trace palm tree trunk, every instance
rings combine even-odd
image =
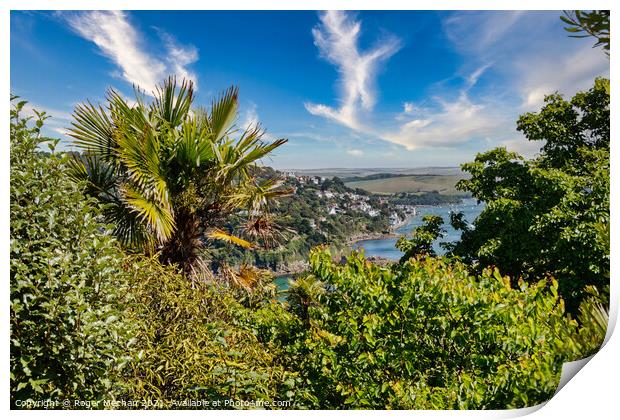
[[[176,228],[169,240],[163,246],[160,256],[161,263],[170,264],[176,264],[182,269],[184,273],[188,274],[198,258],[200,248],[202,247],[202,243],[200,239],[201,233],[199,227],[199,219],[194,212],[181,208],[176,211],[175,216],[175,220]]]

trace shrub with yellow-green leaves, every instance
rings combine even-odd
[[[267,302],[268,310],[253,312],[239,303],[230,289],[207,282],[189,283],[185,277],[160,264],[155,258],[148,260],[137,258],[131,264],[131,270],[140,274],[131,284],[133,299],[132,306],[132,318],[137,328],[135,357],[130,366],[129,380],[130,384],[129,399],[150,400],[163,402],[161,408],[185,408],[180,405],[185,400],[227,401],[257,401],[290,400],[294,395],[295,376],[276,363],[274,356],[278,350],[260,342],[255,325],[270,323],[269,317],[283,311],[277,302]],[[233,408],[223,405],[218,408]]]
[[[313,275],[299,280],[291,289],[290,306],[304,326],[298,333],[300,338],[288,345],[288,360],[299,373],[313,397],[306,404],[324,408],[484,409],[499,409],[534,405],[550,398],[557,387],[563,362],[579,358],[600,346],[605,330],[582,326],[565,315],[563,301],[558,297],[556,281],[544,280],[530,285],[520,282],[518,288],[512,288],[510,280],[497,270],[486,269],[480,276],[470,276],[465,265],[434,258],[412,259],[400,265],[380,268],[354,253],[344,265],[334,264],[328,252],[316,250],[311,257]]]

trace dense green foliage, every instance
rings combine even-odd
[[[110,228],[100,223],[98,209],[93,201],[84,199],[81,189],[67,178],[67,158],[38,152],[37,146],[48,139],[40,138],[39,131],[45,117],[42,113],[34,123],[18,115],[26,102],[20,102],[11,110],[10,263],[11,387],[12,405],[18,400],[42,400],[47,398],[95,400],[110,399],[118,395],[122,368],[128,362],[131,328],[124,320],[126,312],[125,300],[128,290],[121,266],[123,255],[112,237],[101,232]]]
[[[312,397],[306,404],[319,408],[345,408],[468,409],[521,407],[542,402],[551,397],[557,387],[562,363],[586,355],[602,342],[605,333],[593,322],[579,328],[577,323],[564,316],[564,305],[557,292],[557,282],[542,281],[528,285],[522,281],[513,289],[510,279],[502,276],[498,270],[486,269],[478,276],[470,275],[465,265],[432,258],[411,259],[403,264],[385,268],[371,264],[359,255],[352,255],[345,265],[334,264],[328,252],[316,250],[311,257],[312,275],[298,279],[292,286],[289,299],[291,309],[301,321],[292,325],[300,329],[295,340],[281,343],[288,352],[287,362],[299,373]],[[292,324],[284,320],[279,329]]]
[[[67,155],[43,153],[36,148],[47,140],[38,136],[45,115],[33,124],[18,115],[25,102],[20,102],[11,114],[11,405],[24,407],[24,401],[69,401],[81,400],[102,406],[116,399],[118,408],[145,407],[123,405],[123,401],[159,400],[159,407],[182,407],[177,404],[186,398],[272,401],[281,392],[283,401],[293,395],[294,375],[273,363],[275,350],[259,342],[254,327],[262,305],[275,305],[268,314],[285,314],[280,304],[274,303],[274,285],[264,282],[250,292],[203,282],[192,283],[173,267],[161,265],[157,259],[125,255],[112,233],[112,227],[102,223],[102,212],[95,200],[85,198],[81,188],[67,177],[70,167]]]
[[[528,113],[520,117],[517,127],[529,140],[545,142],[538,158],[528,160],[501,147],[478,155],[474,162],[462,165],[463,170],[471,174],[471,179],[461,181],[457,187],[471,192],[475,198],[487,204],[470,230],[465,222],[458,226],[464,230],[460,241],[453,246],[453,253],[481,269],[489,265],[496,265],[516,280],[520,277],[534,281],[549,274],[558,279],[560,291],[574,313],[587,284],[600,288],[609,283],[609,248],[608,244],[610,179],[609,172],[609,80],[597,79],[593,89],[576,94],[569,102],[557,94],[546,96],[545,105],[539,113]]]
[[[255,306],[251,310],[242,305],[231,289],[209,282],[199,282],[189,285],[185,277],[152,260],[135,258],[131,261],[132,271],[141,274],[129,282],[133,295],[131,320],[137,327],[134,350],[128,378],[129,388],[124,397],[130,399],[161,401],[161,408],[182,408],[178,402],[188,399],[201,400],[255,400],[270,401],[279,399],[287,400],[294,395],[295,376],[274,362],[277,350],[259,342],[255,329],[262,312],[281,317],[284,312],[280,304],[276,303],[273,283],[266,287],[261,296],[255,296]]]

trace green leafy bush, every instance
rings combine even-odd
[[[518,288],[513,288],[509,279],[501,276],[498,270],[487,269],[478,277],[471,276],[465,265],[435,258],[415,259],[386,268],[369,263],[361,255],[353,254],[345,265],[334,264],[328,252],[318,250],[311,255],[312,276],[300,279],[292,286],[289,299],[291,309],[299,319],[296,339],[284,346],[288,351],[288,361],[299,373],[311,396],[305,404],[319,408],[491,409],[499,409],[537,404],[550,398],[557,387],[563,362],[581,357],[601,343],[605,332],[589,326],[587,331],[565,315],[563,301],[559,298],[555,281],[541,281],[530,285],[520,282]]]
[[[11,111],[10,226],[10,328],[11,404],[15,406],[17,400],[75,399],[92,400],[112,399],[122,384],[120,376],[127,359],[131,330],[124,320],[123,301],[128,292],[124,284],[121,266],[123,256],[112,237],[104,233],[107,228],[98,221],[99,211],[67,177],[67,157],[42,152],[37,146],[48,140],[39,135],[45,116],[42,112],[35,121],[20,117],[25,101],[15,104]]]

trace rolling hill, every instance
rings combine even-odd
[[[455,184],[466,176],[462,174],[438,175],[425,174],[405,175],[400,174],[389,178],[358,180],[351,182],[347,182],[346,185],[351,188],[360,188],[373,193],[386,194],[401,193],[399,192],[419,193],[436,191],[443,195],[461,195],[464,193],[455,189]]]

